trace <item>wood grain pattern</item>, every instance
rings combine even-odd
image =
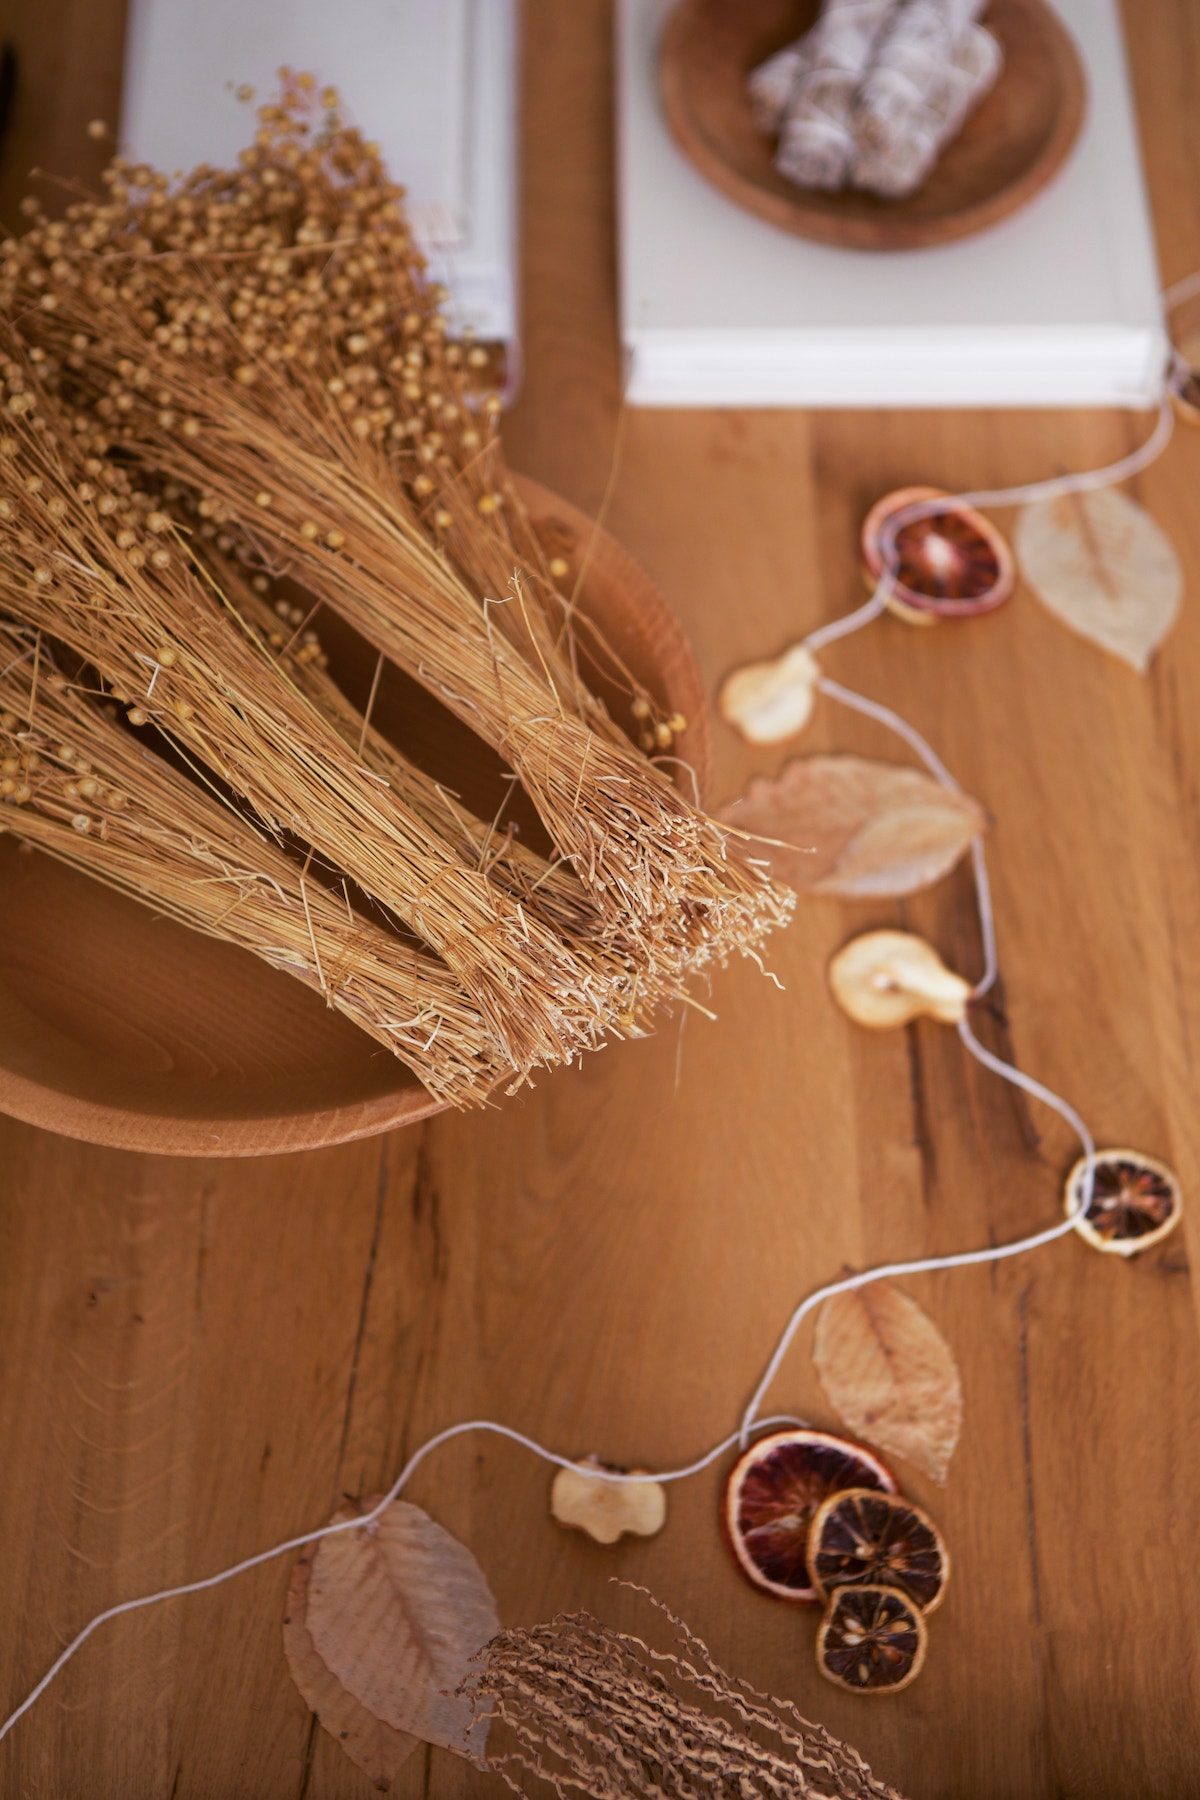
[[[754,123],[745,88],[746,74],[811,27],[820,10],[816,0],[742,0],[734,7],[717,0],[680,0],[663,33],[660,78],[665,116],[679,146],[696,168],[730,199],[787,232],[846,248],[881,250],[927,247],[972,235],[1015,213],[1054,178],[1075,143],[1087,103],[1085,78],[1072,39],[1045,0],[991,0],[983,21],[1003,46],[1004,64],[1000,77],[971,113],[917,191],[901,199],[884,200],[850,187],[833,193],[802,189],[774,168],[774,144]]]
[[[849,1264],[999,1240],[1057,1216],[1068,1134],[964,1059],[954,1034],[924,1023],[896,1036],[858,1034],[827,1002],[823,959],[855,929],[897,923],[928,933],[955,967],[973,968],[979,952],[968,881],[962,872],[901,906],[808,900],[771,957],[785,994],[741,966],[713,983],[718,1026],[695,1017],[548,1079],[513,1106],[310,1154],[247,1163],[158,1159],[90,1148],[0,1120],[0,1400],[8,1476],[0,1493],[0,1695],[18,1699],[92,1610],[164,1580],[201,1574],[331,1514],[341,1495],[377,1492],[420,1439],[454,1419],[489,1413],[561,1446],[653,1468],[696,1453],[732,1424],[797,1294]],[[1128,1268],[1072,1239],[1025,1261],[904,1282],[952,1344],[964,1378],[964,1430],[945,1491],[899,1471],[944,1531],[957,1571],[918,1683],[878,1705],[834,1692],[812,1666],[815,1621],[749,1592],[717,1538],[718,1470],[672,1489],[663,1533],[606,1550],[547,1521],[548,1471],[507,1443],[455,1441],[421,1469],[408,1496],[472,1546],[513,1623],[582,1605],[619,1624],[641,1621],[611,1573],[643,1579],[696,1626],[730,1667],[829,1723],[914,1800],[1173,1800],[1196,1790],[1198,1657],[1189,1578],[1200,1519],[1200,1370],[1194,1273],[1200,1227],[1200,1124],[1195,1103],[1200,1022],[1200,613],[1199,436],[1185,432],[1134,489],[1179,544],[1193,592],[1145,681],[1061,631],[1024,591],[994,616],[919,632],[891,619],[826,654],[830,674],[901,707],[997,818],[991,840],[1004,984],[981,1031],[1080,1105],[1102,1139],[1158,1151],[1179,1170],[1191,1207],[1181,1232]],[[1125,414],[635,413],[628,420],[610,525],[683,617],[708,683],[858,599],[857,529],[872,500],[901,483],[1011,482],[1117,456],[1148,428]],[[222,1800],[368,1800],[370,1785],[309,1718],[280,1653],[286,1560],[193,1600],[106,1626],[0,1749],[0,1793]],[[527,0],[524,281],[528,379],[508,433],[519,464],[590,511],[603,495],[615,433],[619,370],[613,312],[609,13],[601,0]],[[1148,0],[1131,12],[1133,69],[1165,279],[1200,265],[1200,141],[1188,122],[1200,78],[1200,21],[1190,0]],[[501,1791],[441,1752],[406,1763],[394,1793],[449,1800]],[[894,754],[868,723],[821,706],[805,748]],[[830,1423],[804,1341],[781,1374],[774,1401]],[[775,762],[718,730],[714,800]]]
[[[0,907],[8,925],[0,951],[0,1112],[89,1142],[159,1154],[260,1155],[328,1146],[421,1120],[441,1109],[411,1071],[311,991],[241,948],[201,936],[0,834]],[[654,585],[606,531],[538,483],[518,478],[518,490],[533,522],[567,564],[581,615],[601,627],[608,647],[665,708],[687,719],[670,772],[688,791],[707,787],[711,751],[704,688],[685,636]],[[532,846],[550,849],[532,804],[512,801],[502,761],[416,682],[389,666],[371,713],[376,727],[486,819],[504,809]],[[339,620],[322,632],[336,678],[358,706],[364,706],[376,666],[376,652]],[[634,724],[612,664],[592,665],[586,633],[581,630],[581,664],[615,717]]]

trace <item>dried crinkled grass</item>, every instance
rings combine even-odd
[[[529,1630],[504,1630],[488,1646],[467,1689],[492,1718],[489,1764],[515,1792],[525,1793],[525,1782],[546,1783],[559,1795],[582,1794],[597,1800],[663,1800],[664,1794],[685,1800],[795,1796],[797,1800],[902,1800],[896,1790],[875,1778],[859,1753],[801,1715],[791,1703],[762,1694],[717,1666],[705,1646],[671,1611],[646,1595],[675,1629],[675,1650],[659,1651],[637,1637],[615,1631],[585,1613],[562,1616]]]
[[[263,834],[141,745],[91,698],[64,680],[45,643],[37,647],[33,633],[0,622],[0,758],[13,764],[0,828],[194,929],[241,946],[323,994],[327,1001],[405,1062],[434,1096],[460,1105],[482,1101],[510,1071],[494,1064],[486,1025],[443,963],[353,912],[347,899],[309,878]]]

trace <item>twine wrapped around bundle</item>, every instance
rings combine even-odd
[[[726,831],[693,807],[645,752],[669,753],[685,721],[665,715],[563,593],[505,469],[495,427],[500,402],[471,386],[484,352],[451,340],[376,149],[340,123],[334,95],[287,75],[280,105],[261,108],[258,136],[233,170],[199,169],[180,183],[114,159],[104,201],[81,200],[52,222],[31,205],[32,230],[0,246],[0,604],[41,643],[64,645],[99,696],[125,709],[129,726],[155,726],[194,775],[236,806],[237,829],[314,865],[320,883],[344,877],[427,950],[464,1019],[483,1036],[426,1081],[437,1092],[471,1099],[488,1073],[522,1078],[618,1035],[640,1034],[660,1007],[685,1000],[690,973],[755,945],[789,914],[793,897],[728,849]],[[310,623],[324,605],[443,702],[510,766],[535,805],[557,854],[548,862],[479,818],[384,740],[336,688]],[[625,685],[641,744],[636,747],[583,681],[577,645],[583,635],[591,660]],[[127,866],[120,879],[161,906],[161,869]],[[299,583],[310,609],[287,634],[273,613]],[[240,910],[237,941],[250,941],[267,920]],[[22,832],[16,788],[0,826]],[[209,850],[228,849],[214,826]]]
[[[675,1628],[675,1651],[657,1651],[641,1639],[615,1631],[585,1613],[558,1616],[547,1625],[502,1631],[487,1647],[466,1691],[492,1719],[488,1765],[518,1794],[529,1778],[546,1783],[560,1796],[583,1794],[594,1800],[757,1800],[903,1800],[895,1789],[875,1778],[859,1753],[801,1715],[791,1703],[764,1695],[720,1668],[700,1639],[644,1589],[638,1588]]]

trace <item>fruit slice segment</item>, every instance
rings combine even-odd
[[[897,1589],[877,1585],[840,1589],[834,1594],[817,1636],[817,1664],[823,1674],[837,1685],[858,1693],[896,1692],[914,1680],[924,1663],[927,1640],[925,1620],[909,1599]]]
[[[956,501],[943,512],[902,524],[895,537],[896,582],[888,602],[890,609],[914,623],[928,623],[940,617],[967,617],[992,610],[1009,598],[1015,582],[1015,564],[1006,540],[984,516],[972,508]],[[882,534],[888,520],[903,508],[928,500],[949,498],[940,489],[915,486],[895,491],[882,498],[871,510],[862,526],[861,549],[865,570],[874,585],[884,570]]]
[[[817,1598],[807,1563],[809,1529],[814,1515],[829,1495],[849,1487],[895,1492],[895,1481],[884,1465],[866,1449],[830,1434],[805,1428],[794,1428],[759,1439],[737,1462],[726,1485],[722,1518],[726,1538],[742,1572],[759,1589],[791,1601],[812,1602]]]
[[[816,1589],[822,1598],[843,1587],[885,1585],[903,1590],[922,1613],[932,1612],[943,1599],[949,1572],[948,1552],[933,1521],[919,1508],[894,1496],[861,1487],[828,1497],[813,1517],[808,1544],[808,1564]]]
[[[1095,1157],[1092,1196],[1085,1212],[1076,1219],[1075,1228],[1095,1249],[1128,1257],[1139,1253],[1162,1240],[1174,1227],[1182,1216],[1182,1195],[1177,1177],[1166,1164],[1135,1150],[1120,1148],[1100,1150]],[[1069,1173],[1064,1190],[1064,1212],[1074,1214],[1083,1196],[1087,1159],[1081,1157]]]

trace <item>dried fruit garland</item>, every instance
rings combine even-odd
[[[114,1606],[89,1622],[0,1729],[3,1738],[99,1625],[118,1615],[217,1585],[291,1550],[319,1546],[311,1562],[327,1612],[341,1604],[322,1562],[329,1545],[349,1531],[368,1537],[384,1519],[424,1458],[458,1435],[483,1431],[514,1441],[572,1477],[557,1483],[556,1515],[602,1539],[653,1527],[662,1514],[661,1485],[699,1473],[737,1444],[741,1454],[727,1485],[724,1524],[739,1563],[757,1586],[791,1599],[819,1595],[828,1603],[817,1637],[818,1666],[830,1680],[858,1692],[898,1691],[919,1673],[927,1647],[925,1615],[942,1600],[949,1563],[935,1523],[899,1496],[886,1469],[866,1450],[809,1430],[800,1420],[761,1417],[762,1406],[802,1321],[815,1309],[898,1275],[987,1264],[1028,1252],[1075,1230],[1098,1247],[1127,1255],[1160,1240],[1181,1215],[1179,1184],[1164,1164],[1127,1149],[1097,1152],[1084,1120],[1067,1101],[987,1050],[972,1034],[966,1013],[998,976],[994,930],[983,850],[976,837],[971,845],[986,966],[975,984],[945,968],[931,947],[905,933],[868,933],[841,952],[830,975],[835,994],[852,1017],[873,1028],[887,1028],[922,1014],[955,1024],[965,1048],[989,1069],[1057,1112],[1076,1133],[1085,1152],[1068,1177],[1063,1221],[1005,1245],[877,1267],[822,1286],[795,1307],[736,1430],[686,1468],[629,1474],[591,1460],[582,1466],[494,1420],[466,1420],[435,1435],[415,1453],[388,1492],[371,1507],[289,1540],[207,1578]],[[957,785],[925,740],[897,714],[821,675],[816,652],[876,619],[894,598],[903,554],[906,613],[918,616],[981,599],[993,605],[1009,568],[992,532],[969,507],[1023,499],[1038,503],[1100,490],[1146,466],[1170,439],[1170,401],[1165,401],[1158,427],[1142,449],[1106,471],[982,495],[901,500],[877,512],[866,550],[883,569],[870,600],[853,614],[813,633],[789,655],[784,674],[760,664],[761,677],[726,686],[723,710],[758,741],[776,741],[800,728],[818,692],[884,724],[906,740],[939,784],[957,793]],[[402,1732],[411,1714],[373,1665],[359,1688],[343,1683],[350,1700],[380,1719]],[[561,647],[543,612],[535,625],[524,615],[515,637],[556,658]],[[588,1501],[590,1483],[634,1489],[642,1503],[631,1509]],[[220,502],[250,548],[264,540],[233,502]],[[471,1560],[474,1572],[462,1565],[476,1611],[487,1612],[486,1582]],[[949,516],[957,523],[940,538],[936,526],[899,540],[909,527]],[[430,1569],[409,1571],[424,1605],[429,1605]],[[1192,375],[1175,362],[1171,393],[1183,391]],[[412,1521],[417,1540],[439,1543],[444,1536]],[[933,558],[932,583],[920,586],[918,563]],[[129,414],[138,404],[132,385],[119,389]],[[471,1748],[466,1726],[461,1741],[439,1729],[439,1740]],[[782,1424],[788,1430],[753,1442],[755,1434]],[[266,541],[296,546],[271,526]],[[643,909],[648,920],[661,914],[661,898]],[[340,595],[347,586],[340,573],[327,592]],[[177,464],[185,482],[190,466],[186,453]],[[573,691],[559,661],[565,693]]]

